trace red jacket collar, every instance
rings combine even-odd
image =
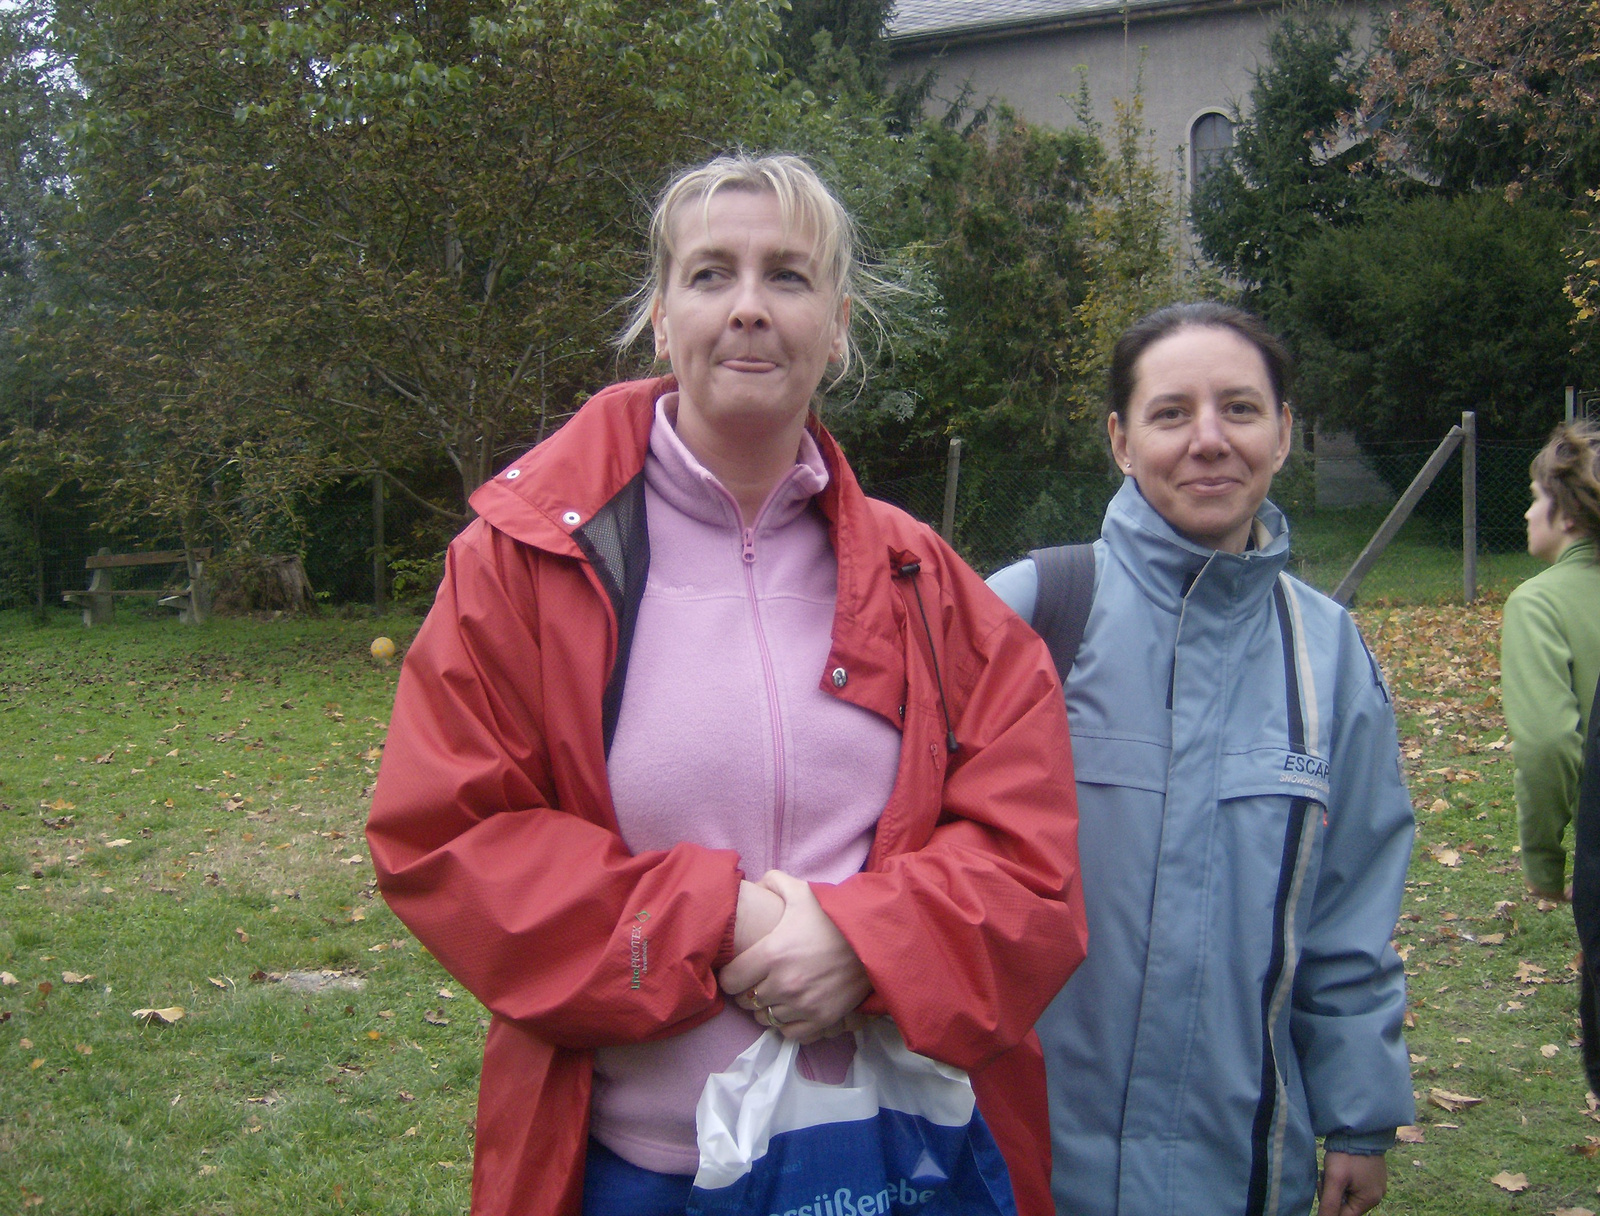
[[[489,524],[522,543],[564,556],[583,558],[582,550],[571,537],[643,469],[657,398],[677,387],[673,377],[660,377],[614,384],[592,397],[560,430],[485,483],[471,497],[471,505]],[[829,483],[816,500],[828,523],[838,565],[837,602],[830,667],[848,658],[851,682],[861,681],[843,693],[849,700],[884,704],[885,676],[897,687],[903,678],[903,657],[898,640],[872,629],[867,623],[884,619],[867,609],[870,604],[897,601],[890,584],[896,570],[919,559],[917,554],[888,544],[878,519],[832,435],[815,418],[809,424],[829,473]]]
[[[590,521],[643,467],[657,398],[677,387],[671,376],[614,384],[594,396],[554,434],[479,487],[470,498],[470,506],[491,525],[524,544],[569,556],[581,555],[570,534]]]

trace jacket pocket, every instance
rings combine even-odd
[[[1265,796],[1305,799],[1326,806],[1329,794],[1329,763],[1325,757],[1294,752],[1285,747],[1260,747],[1223,754],[1218,777],[1218,801]]]
[[[1169,747],[1156,741],[1129,736],[1073,731],[1071,742],[1074,770],[1077,783],[1127,787],[1164,794],[1166,790],[1170,753]]]

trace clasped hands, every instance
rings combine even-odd
[[[871,990],[870,980],[858,955],[823,910],[808,884],[776,869],[765,874],[758,883],[741,881],[734,927],[735,956],[719,974],[720,985],[740,1007],[753,1012],[761,1023],[778,1029],[786,1038],[805,1043],[853,1031],[864,1024],[864,1016],[854,1012]]]

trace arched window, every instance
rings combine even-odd
[[[1191,183],[1196,186],[1211,172],[1225,162],[1234,145],[1234,124],[1224,115],[1214,111],[1199,116],[1192,125],[1190,143],[1191,154],[1190,163]]]

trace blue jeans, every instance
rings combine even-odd
[[[630,1164],[595,1140],[590,1139],[586,1160],[582,1216],[683,1216],[692,1186],[693,1176],[659,1173]]]

